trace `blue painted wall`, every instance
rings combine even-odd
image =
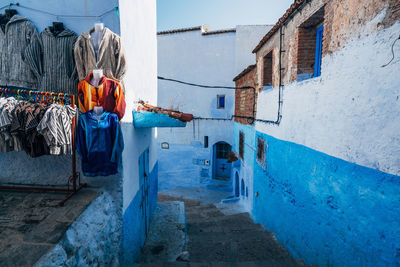
[[[135,196],[125,211],[123,218],[123,241],[122,243],[124,254],[122,261],[124,266],[132,266],[134,262],[140,258],[141,252],[141,248],[144,243],[146,238],[145,225],[145,220],[144,216],[143,207],[141,207],[142,195],[142,190],[138,190]],[[157,203],[158,166],[158,161],[151,172],[149,178],[150,185],[149,194],[150,214],[151,218]]]
[[[317,264],[321,266],[400,266],[400,177],[392,175],[345,161],[297,144],[277,139],[257,131],[255,139],[259,136],[268,142],[265,170],[254,160],[254,191],[259,193],[258,197],[254,197],[253,216],[258,223],[263,223],[268,230],[275,232],[277,239],[286,246],[294,257],[302,257],[307,263]]]
[[[158,154],[160,159],[159,164],[159,187],[160,191],[169,190],[178,187],[197,187],[203,183],[207,182],[211,178],[212,172],[212,155],[210,155],[210,150],[206,148],[199,142],[192,142],[192,144],[170,144],[169,149],[159,149]],[[206,164],[205,160],[209,160],[210,164]],[[209,143],[209,147],[213,148]]]
[[[239,160],[233,163],[232,168],[231,179],[232,183],[232,187],[235,188],[235,176],[237,172],[239,179],[239,190],[241,187],[241,182],[243,179],[244,185],[244,189],[248,191],[247,195],[242,196],[241,191],[240,194],[243,203],[250,212],[252,208],[253,198],[253,167],[255,160],[255,131],[254,127],[234,122],[233,129],[233,149],[239,156],[239,133],[242,132],[244,133],[244,150],[243,159],[239,158]]]

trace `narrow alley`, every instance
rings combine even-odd
[[[142,253],[139,264],[134,265],[143,267],[172,266],[224,267],[237,266],[262,267],[269,266],[273,267],[306,266],[301,259],[293,259],[289,253],[278,241],[273,233],[266,231],[262,224],[255,224],[246,211],[236,202],[221,202],[222,198],[229,197],[226,192],[201,188],[179,188],[159,193],[158,200],[162,210],[156,210]],[[184,206],[184,210],[167,209],[171,204]],[[173,216],[178,213],[186,219],[186,224],[179,220],[179,216]],[[167,226],[173,225],[172,230]],[[168,212],[161,211],[166,209]]]
[[[0,267],[168,267],[400,267],[400,0],[115,0],[0,0]]]

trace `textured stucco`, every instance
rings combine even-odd
[[[81,216],[71,225],[59,243],[50,251],[46,254],[34,265],[35,267],[44,266],[107,266],[118,265],[119,261],[120,236],[121,228],[121,211],[114,202],[114,198],[107,192],[103,190],[98,198],[94,200]]]
[[[251,211],[253,207],[253,193],[255,189],[253,183],[254,167],[256,151],[255,131],[254,127],[234,122],[233,131],[234,140],[233,145],[233,149],[239,156],[239,132],[242,132],[244,135],[244,155],[243,159],[239,158],[239,160],[233,163],[232,174],[231,172],[232,181],[232,185],[235,194],[235,177],[237,172],[239,179],[239,189],[241,192],[241,182],[243,179],[245,191],[248,188],[248,196],[246,196],[246,192],[243,197],[240,191],[239,195],[241,199],[241,203],[247,211]]]
[[[400,215],[399,201],[400,189],[400,177],[392,175],[351,163],[325,154],[298,144],[280,140],[265,134],[257,132],[256,136],[263,138],[268,144],[265,170],[258,164],[254,163],[254,190],[258,193],[258,197],[254,196],[253,216],[256,222],[263,223],[267,229],[274,232],[281,243],[286,246],[294,257],[300,257],[310,264],[318,264],[318,266],[396,266],[400,264],[400,225],[398,219]]]
[[[400,61],[396,59],[387,67],[380,67],[391,59],[390,45],[398,36],[400,29],[400,22],[380,32],[372,31],[384,16],[379,16],[368,24],[363,36],[359,39],[348,42],[345,47],[322,58],[322,73],[320,77],[300,82],[295,82],[284,87],[283,94],[282,120],[279,126],[256,123],[256,130],[267,133],[277,138],[297,143],[354,163],[396,175],[400,175],[400,140],[398,136],[400,125],[398,114],[400,114],[399,95],[398,90],[400,83],[398,72]],[[257,119],[275,119],[277,115],[277,89],[259,93]],[[394,47],[396,54],[400,51],[398,45]]]
[[[61,258],[72,263],[84,263],[85,259],[97,258],[92,263],[96,262],[100,265],[123,260],[123,251],[114,247],[125,248],[130,246],[129,241],[125,247],[121,245],[122,240],[132,241],[132,247],[139,235],[128,236],[132,232],[144,233],[139,224],[134,224],[133,213],[129,216],[123,214],[138,194],[139,184],[138,157],[146,148],[150,150],[149,166],[156,176],[157,147],[154,141],[155,129],[134,129],[132,121],[132,111],[135,101],[140,98],[153,104],[157,104],[157,65],[156,16],[156,1],[152,0],[128,1],[129,0],[97,1],[88,0],[82,1],[36,1],[24,0],[18,2],[22,5],[58,14],[87,15],[98,15],[119,5],[119,16],[115,10],[100,18],[85,18],[61,17],[57,19],[67,27],[79,34],[92,28],[95,22],[102,22],[113,31],[121,35],[122,42],[126,50],[127,72],[124,80],[126,103],[126,113],[121,125],[125,144],[122,163],[118,175],[106,177],[81,177],[90,186],[102,189],[106,197],[98,198],[92,205],[98,207],[103,203],[105,209],[94,212],[92,208],[88,208],[76,222],[77,228],[71,228],[67,234],[73,232],[72,236],[76,245],[83,248],[71,252],[76,254],[72,256],[67,252],[67,258]],[[49,184],[64,185],[71,173],[71,156],[45,156],[34,159],[28,157],[22,152],[11,152],[9,153],[0,153],[0,167],[3,171],[0,175],[0,183]],[[21,8],[16,8],[20,14],[29,18],[40,31],[58,18]],[[156,199],[157,182],[152,182],[150,190],[151,198],[150,209],[153,211]],[[106,224],[115,218],[118,228],[114,227],[114,223],[108,227],[98,228],[98,224]],[[118,239],[112,238],[112,242],[108,239],[101,241],[103,235],[118,236]],[[98,254],[108,250],[109,246],[113,247],[109,255],[98,256]],[[139,249],[143,242],[138,242],[135,250]],[[63,249],[57,246],[59,253],[63,254]],[[78,157],[77,171],[81,170]],[[85,237],[89,247],[82,241]],[[141,213],[141,209],[133,212]],[[125,231],[131,227],[133,231]],[[86,232],[92,233],[89,237]],[[112,243],[117,240],[118,244]]]

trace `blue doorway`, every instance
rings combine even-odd
[[[228,143],[224,142],[219,142],[213,145],[213,178],[215,179],[229,181],[230,179],[231,167],[231,163],[228,163],[227,159],[227,155],[231,152],[231,147]]]

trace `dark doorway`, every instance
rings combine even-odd
[[[225,142],[219,142],[215,144],[214,143],[213,150],[213,177],[214,179],[225,180],[229,181],[230,179],[231,167],[231,163],[227,163],[227,156],[231,151],[231,145]]]

